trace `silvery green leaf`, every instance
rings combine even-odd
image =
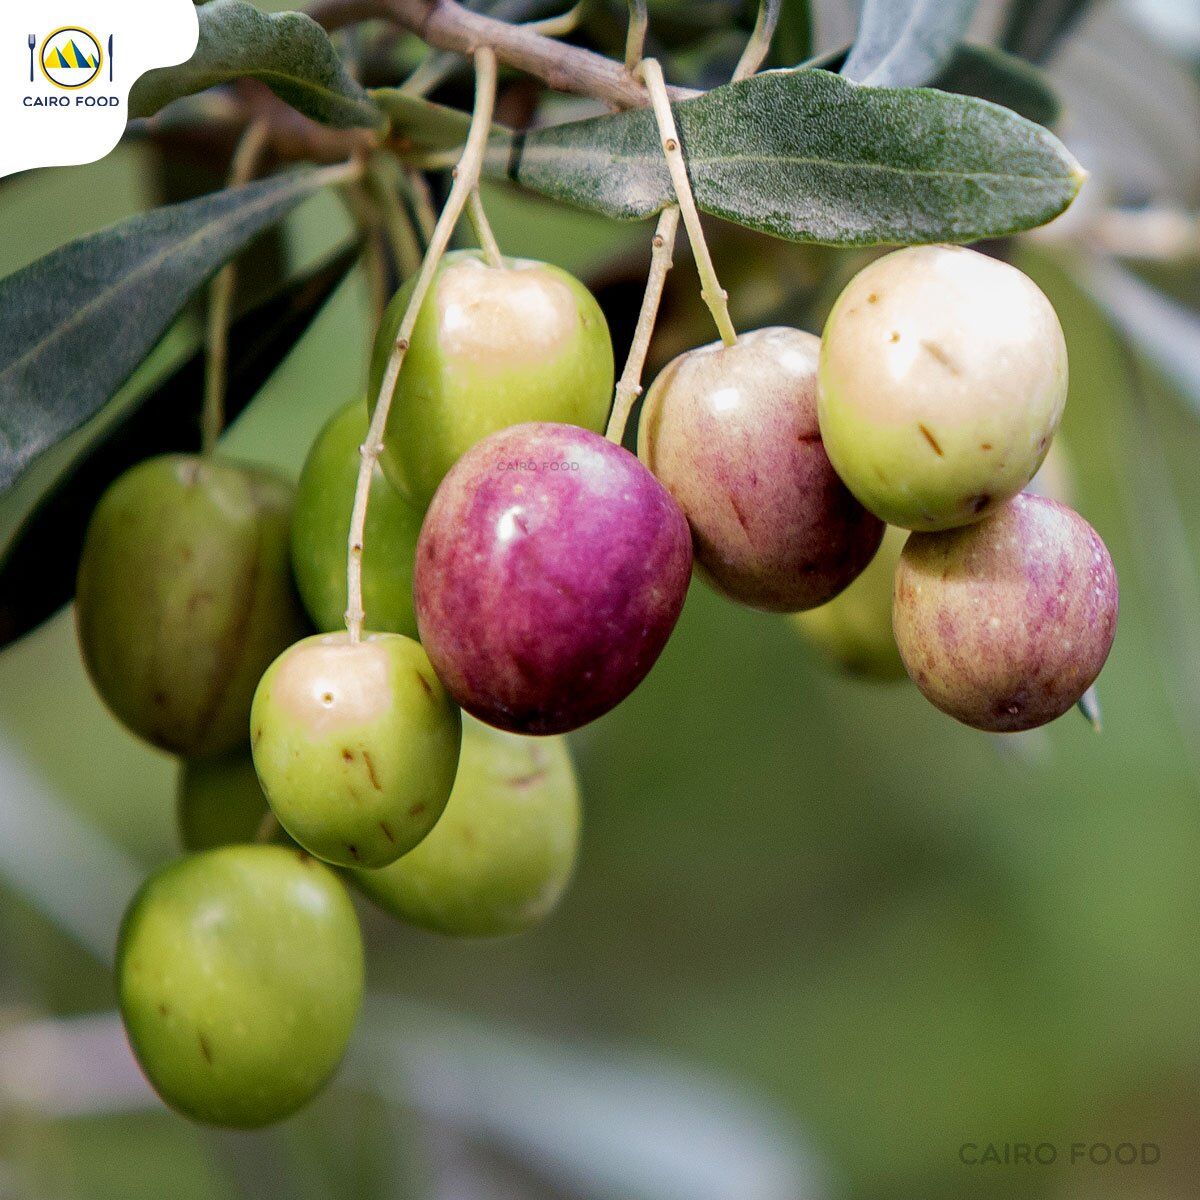
[[[787,239],[836,245],[904,244],[997,237],[1043,224],[1068,207],[1084,176],[1075,160],[1050,132],[993,103],[932,90],[864,87],[822,70],[800,69],[765,72],[674,105],[696,201],[707,213]],[[648,218],[674,199],[651,112],[634,110],[496,139],[487,154],[487,172],[563,201],[620,219]]]
[[[130,118],[147,118],[176,99],[240,77],[254,77],[268,86],[285,102],[315,120],[339,128],[377,128],[382,116],[363,88],[349,75],[324,30],[311,17],[299,12],[264,13],[244,0],[212,0],[199,9],[199,41],[194,55],[184,64],[149,71],[136,82],[129,96]]]

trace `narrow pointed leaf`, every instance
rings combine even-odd
[[[131,407],[66,469],[23,522],[0,557],[0,649],[52,616],[74,593],[76,570],[90,514],[110,482],[143,458],[170,452],[195,452],[200,446],[200,416],[204,392],[205,356],[202,347]],[[303,335],[355,263],[359,250],[355,244],[287,284],[280,292],[233,322],[230,329],[225,414],[230,422],[243,411]]]
[[[978,0],[864,0],[856,38],[842,71],[849,79],[873,86],[913,86],[929,83],[951,56],[955,47],[964,35],[978,5]]]
[[[1006,109],[981,100],[932,90],[868,88],[822,70],[802,69],[766,72],[674,105],[698,206],[711,214],[790,240],[839,245],[959,242],[1002,236],[1048,222],[1066,208],[1078,191],[1084,173],[1053,134]],[[651,113],[633,110],[493,140],[487,156],[487,171],[539,192],[615,218],[636,219],[653,215],[674,198]]]
[[[389,121],[388,142],[402,153],[414,150],[439,150],[456,148],[464,143],[470,124],[470,113],[440,104],[396,88],[378,88],[369,93]]]
[[[40,454],[96,415],[151,350],[191,295],[256,235],[284,217],[294,206],[343,174],[341,167],[296,172],[137,215],[107,230],[70,243],[0,281],[0,494],[7,490]]]
[[[268,86],[285,102],[315,120],[339,128],[377,128],[382,116],[364,89],[347,72],[324,30],[311,17],[299,12],[264,13],[243,0],[212,0],[198,9],[199,41],[195,54],[185,63],[148,72],[134,84],[129,101],[131,119],[151,116],[172,101],[240,77],[254,77]]]

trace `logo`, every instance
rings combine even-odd
[[[94,81],[100,73],[103,61],[103,53],[98,39],[88,31],[78,27],[68,26],[54,31],[43,40],[40,56],[41,69],[46,79],[59,88],[77,90],[86,87]]]

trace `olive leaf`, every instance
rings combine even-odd
[[[933,90],[864,87],[829,72],[800,68],[766,72],[674,105],[696,201],[705,212],[790,240],[839,245],[908,244],[998,237],[1046,223],[1066,208],[1078,192],[1084,173],[1053,134],[997,104]],[[641,219],[660,211],[674,197],[652,114],[644,108],[494,139],[485,158],[488,172],[557,199],[616,218]]]
[[[184,64],[149,71],[134,84],[129,97],[130,118],[149,117],[174,100],[244,76],[257,78],[298,111],[322,123],[339,128],[377,128],[383,116],[364,89],[348,74],[324,30],[311,17],[299,12],[264,13],[243,0],[213,0],[198,9],[199,39],[195,54]]]
[[[73,596],[77,566],[89,516],[110,482],[141,459],[168,452],[195,452],[200,446],[200,413],[204,396],[205,353],[201,347],[130,407],[74,460],[31,510],[0,555],[0,648],[24,635],[54,613]],[[275,294],[235,320],[229,329],[225,403],[225,419],[233,421],[247,406],[306,331],[345,278],[359,255],[359,246],[352,245],[283,285]]]
[[[1045,61],[1072,24],[1081,17],[1091,0],[1012,0],[1007,11],[1007,17],[1000,41],[1004,49],[1035,62]]]
[[[470,124],[470,113],[436,103],[398,88],[378,88],[371,91],[370,95],[388,120],[388,137],[391,144],[401,153],[417,150],[439,150],[456,148],[464,144]]]
[[[40,454],[95,416],[150,351],[190,296],[257,234],[279,220],[304,199],[343,174],[343,167],[303,170],[141,214],[94,235],[71,242],[0,281],[0,494],[4,493]]]
[[[865,0],[855,40],[842,72],[857,82],[880,87],[913,86],[928,83],[950,57],[971,21],[980,0]]]

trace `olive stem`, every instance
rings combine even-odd
[[[482,46],[473,54],[476,74],[475,103],[467,139],[446,204],[436,222],[414,288],[399,327],[365,439],[360,448],[360,462],[348,539],[346,624],[352,644],[361,641],[363,627],[362,566],[366,519],[371,481],[382,450],[382,441],[394,392],[417,318],[455,227],[478,180],[491,125],[496,92],[497,60],[493,50]]]
[[[737,82],[749,77],[757,71],[768,54],[780,14],[782,0],[760,0],[756,22],[753,31],[733,72],[732,81]]]
[[[647,0],[628,0],[629,16],[625,49],[625,70],[633,75],[644,56],[644,47],[648,26],[648,17]]]
[[[398,270],[403,278],[418,270],[422,255],[422,249],[418,242],[413,220],[407,212],[398,195],[394,161],[389,162],[388,156],[377,155],[368,160],[365,189],[377,208],[381,226]]]
[[[432,237],[437,218],[428,181],[423,173],[416,169],[407,169],[405,173],[409,186],[409,197],[419,234],[426,248]]]
[[[261,820],[254,836],[254,842],[261,844],[271,843],[282,829],[281,825],[273,810],[268,808]]]
[[[210,285],[206,325],[206,364],[201,422],[201,453],[206,457],[212,454],[223,429],[228,358],[228,333],[236,284],[236,266],[231,262],[220,270]],[[237,187],[248,183],[256,172],[269,138],[270,127],[267,121],[259,119],[250,123],[234,151],[228,181],[228,187]]]
[[[468,202],[468,214],[473,228],[479,241],[488,265],[495,268],[503,267],[503,260],[498,243],[486,214],[478,185],[471,191]]]
[[[633,405],[642,391],[641,380],[668,273],[671,268],[680,214],[680,206],[673,204],[662,210],[652,242],[652,252],[646,287],[633,338],[616,390],[606,433],[607,439],[621,445]]]
[[[661,67],[654,58],[646,58],[638,65],[638,73],[645,83],[650,95],[664,153],[701,282],[701,296],[711,313],[723,343],[732,347],[737,336],[728,311],[727,294],[721,287],[707,245],[694,199]]]

